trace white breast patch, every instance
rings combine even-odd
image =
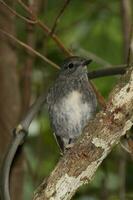
[[[79,127],[83,118],[83,116],[89,115],[90,111],[90,105],[89,107],[88,103],[84,103],[82,100],[82,96],[80,92],[75,90],[75,91],[72,92],[67,95],[69,96],[67,96],[63,99],[62,100],[62,108],[63,108],[62,112],[66,115],[68,116],[68,121],[69,125],[76,126],[78,123]],[[89,119],[89,116],[88,117]]]
[[[81,95],[78,91],[74,91],[72,92],[65,98],[64,102],[64,106],[63,106],[66,113],[67,113],[71,116],[70,117],[74,124],[79,122],[81,119]]]

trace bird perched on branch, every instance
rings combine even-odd
[[[63,152],[72,146],[80,135],[82,134],[84,128],[89,120],[93,118],[96,112],[97,102],[95,94],[88,80],[87,73],[87,65],[91,63],[90,59],[88,60],[84,58],[75,56],[67,58],[61,66],[61,70],[58,77],[53,85],[50,89],[47,97],[48,109],[52,126],[53,128],[56,139],[60,147]]]

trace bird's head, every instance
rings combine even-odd
[[[88,59],[76,56],[72,56],[72,57],[67,58],[63,63],[61,66],[61,74],[68,76],[71,75],[76,75],[80,74],[78,75],[85,73],[87,73],[87,65],[91,63],[93,61],[90,59]]]

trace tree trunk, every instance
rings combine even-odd
[[[1,35],[0,36],[1,39],[0,44],[0,165],[1,165],[4,155],[7,149],[7,147],[11,138],[12,130],[16,125],[19,119],[20,115],[21,102],[20,101],[20,95],[18,77],[16,65],[17,65],[17,58],[15,50],[12,43],[6,39]],[[21,155],[16,161],[12,171],[11,184],[11,195],[13,200],[20,200],[22,199],[22,195],[23,173],[23,162],[22,153]],[[5,7],[4,8],[1,4],[0,9],[0,27],[8,32],[12,34],[14,34],[14,20],[12,16]],[[13,5],[13,1],[9,0],[7,1],[8,5],[14,6]]]

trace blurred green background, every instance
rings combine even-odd
[[[110,67],[113,65],[120,65],[125,63],[124,49],[125,47],[124,40],[123,23],[122,0],[83,0],[71,0],[60,19],[55,31],[57,35],[61,40],[64,46],[72,50],[74,54],[92,58],[94,62],[87,68],[90,70]],[[31,124],[28,137],[25,146],[24,144],[25,160],[24,200],[31,199],[33,192],[41,182],[43,178],[47,178],[60,158],[60,153],[52,132],[47,111],[47,106],[45,105]],[[75,200],[129,200],[133,199],[133,165],[131,157],[118,145],[104,161],[97,171],[93,180],[90,184],[86,185],[79,189],[73,198]],[[33,61],[32,67],[31,80],[30,104],[35,101],[35,100],[42,92],[47,90],[56,78],[59,71],[36,56],[32,57]],[[57,64],[60,65],[66,56],[50,37],[44,33],[41,29],[34,25],[31,29],[34,39],[34,48]],[[64,3],[62,0],[46,0],[41,2],[38,13],[38,17],[51,28],[52,28],[56,17]],[[110,92],[119,79],[119,76],[115,77],[106,77],[93,80],[94,84],[105,98],[107,99]],[[25,22],[17,18],[15,19],[16,37],[27,43],[27,37],[29,30]],[[17,48],[18,66],[18,71],[23,70],[24,64],[28,56],[26,52],[22,47]],[[27,14],[19,4],[15,4],[16,11],[27,17]],[[23,90],[23,83],[21,80],[21,90]],[[124,193],[127,196],[123,199],[122,194]]]

